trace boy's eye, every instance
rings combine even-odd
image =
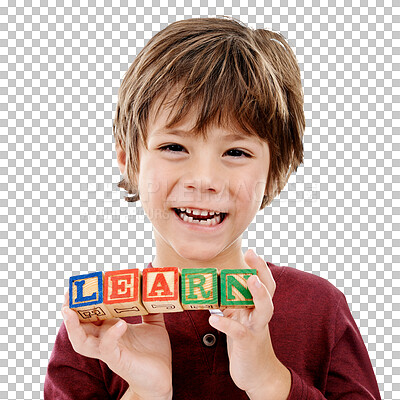
[[[238,149],[231,149],[226,152],[228,153],[232,153],[229,155],[232,155],[234,157],[241,157],[243,154],[246,157],[251,157],[251,155],[247,153],[242,150]]]
[[[180,152],[180,151],[182,150],[179,150],[184,148],[180,145],[176,144],[170,144],[168,145],[163,146],[159,149],[162,151]]]
[[[162,151],[173,152],[181,152],[185,148],[184,147],[178,144],[170,144],[160,147],[161,152]],[[250,158],[251,158],[251,155],[242,150],[238,149],[230,149],[225,153],[236,158],[240,158],[244,156]]]

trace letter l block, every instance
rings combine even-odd
[[[84,322],[92,322],[112,318],[112,316],[108,310],[107,306],[103,302],[103,286],[104,274],[101,272],[94,272],[87,274],[79,275],[70,277],[69,284],[69,307],[77,313],[80,320]]]

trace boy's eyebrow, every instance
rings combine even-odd
[[[189,132],[182,130],[176,129],[168,131],[169,130],[159,130],[154,132],[153,134],[154,136],[169,135],[174,135],[183,137],[190,136],[194,136],[189,133]],[[230,140],[235,141],[243,140],[251,138],[253,136],[236,133],[228,133],[230,134],[221,135],[222,138],[226,140]]]

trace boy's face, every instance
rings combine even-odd
[[[211,262],[213,266],[240,267],[243,260],[241,249],[241,236],[253,219],[260,207],[266,187],[270,157],[268,145],[257,137],[248,137],[237,131],[228,130],[214,126],[208,130],[208,139],[196,138],[186,133],[195,123],[196,115],[191,114],[181,123],[168,131],[165,127],[169,110],[162,107],[156,119],[151,112],[149,117],[147,145],[148,149],[140,147],[140,170],[137,178],[141,203],[153,226],[157,250],[157,262],[153,261],[154,265],[186,267],[195,266],[206,266]],[[181,208],[187,208],[226,213],[225,219],[215,225],[183,221],[175,212]]]

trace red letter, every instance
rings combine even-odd
[[[109,279],[111,279],[112,283],[112,291],[110,295],[110,300],[115,299],[124,299],[127,297],[133,297],[133,287],[131,283],[131,280],[132,276],[130,275],[117,275],[115,276],[110,276]],[[129,295],[127,294],[129,289]]]
[[[154,297],[161,296],[168,296],[173,295],[169,288],[164,275],[162,273],[158,273],[153,284],[151,291],[148,295],[149,296],[156,296]],[[158,295],[157,291],[163,291],[163,293],[159,294]]]

